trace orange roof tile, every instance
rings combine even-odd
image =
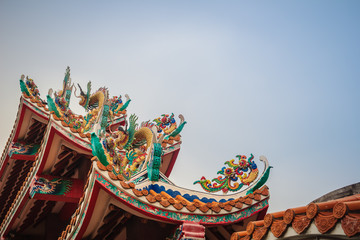
[[[336,224],[340,224],[345,235],[351,237],[360,233],[360,194],[351,196],[326,202],[316,203],[310,203],[309,205],[296,208],[292,208],[285,211],[267,214],[263,220],[250,222],[247,226],[245,231],[233,233],[230,240],[241,240],[252,239],[259,240],[264,239],[265,235],[270,231],[277,238],[281,237],[288,228],[292,227],[297,234],[301,234],[305,232],[308,227],[313,223],[321,234],[325,234],[335,227]]]

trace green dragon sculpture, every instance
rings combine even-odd
[[[131,176],[142,169],[148,169],[152,181],[158,181],[159,177],[159,170],[161,162],[162,149],[161,142],[164,138],[164,135],[158,136],[158,129],[155,123],[145,122],[138,127],[137,121],[138,117],[133,113],[126,122],[125,126],[120,126],[117,130],[111,131],[102,137],[98,137],[94,132],[91,138],[93,153],[105,167],[110,163],[113,167],[114,174],[121,174],[125,179],[129,180]],[[175,137],[182,129],[185,123],[182,123],[180,129],[175,127],[170,131],[166,131],[166,136],[171,135],[174,131]],[[171,125],[176,127],[176,122]],[[164,129],[166,130],[169,128],[165,127]]]
[[[144,161],[148,153],[147,152],[148,147],[152,145],[152,133],[150,129],[141,128],[136,131],[137,125],[136,121],[139,118],[134,114],[129,117],[129,121],[127,121],[125,128],[121,127],[116,131],[108,133],[101,139],[93,132],[91,136],[92,149],[94,154],[104,166],[111,164],[114,168],[114,174],[122,174],[128,180],[134,173],[138,171],[140,166]],[[133,144],[135,140],[138,144]],[[142,142],[141,146],[138,142]]]
[[[89,112],[84,119],[86,122],[84,125],[84,132],[90,131],[96,123],[100,123],[100,129],[99,133],[104,133],[106,128],[108,125],[108,121],[113,119],[114,115],[119,116],[122,114],[126,115],[126,110],[131,100],[128,95],[125,95],[127,99],[125,104],[122,102],[121,97],[114,97],[109,100],[108,91],[106,88],[99,88],[96,92],[91,94],[91,82],[88,82],[87,86],[87,90],[86,94],[78,83],[78,85],[80,92],[79,96],[76,95],[76,87],[74,94],[77,98],[80,98],[79,104],[84,107],[84,109]]]

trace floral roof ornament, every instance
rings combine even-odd
[[[163,134],[163,136],[159,135],[162,143],[163,138],[164,139],[168,140],[169,138],[177,136],[182,130],[185,124],[187,123],[184,118],[182,114],[179,115],[179,119],[181,120],[180,124],[178,127],[174,118],[174,114],[172,113],[171,115],[167,114],[163,114],[159,117],[153,120],[156,124],[157,129],[158,133]]]
[[[200,180],[195,181],[194,184],[200,184],[203,189],[208,192],[216,192],[221,191],[224,193],[239,191],[242,187],[246,186],[250,186],[258,177],[259,172],[257,164],[253,161],[254,157],[251,153],[249,159],[244,155],[237,155],[238,162],[237,164],[234,159],[224,162],[225,166],[216,173],[221,175],[211,180],[211,181],[203,176]],[[271,166],[268,165],[266,158],[259,157],[261,158],[259,159],[265,163],[265,168],[263,173],[260,179],[256,183],[252,185],[247,194],[251,193],[265,184],[266,180],[268,179],[269,173]]]

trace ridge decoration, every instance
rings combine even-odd
[[[40,98],[40,94],[37,86],[33,80],[33,79],[26,77],[26,81],[24,75],[22,75],[20,81],[20,88],[22,92],[25,96],[34,98],[34,99],[43,103],[46,103]]]
[[[178,148],[181,141],[180,133],[186,123],[182,114],[179,115],[180,123],[178,126],[173,114],[163,114],[156,119],[138,124],[138,118],[134,113],[127,117],[127,109],[131,101],[129,96],[125,94],[126,101],[123,101],[121,96],[109,97],[109,92],[107,88],[103,87],[92,93],[92,83],[88,82],[85,90],[79,84],[75,85],[70,77],[70,68],[67,66],[61,90],[55,91],[50,88],[45,101],[40,98],[39,90],[33,80],[22,75],[20,81],[20,87],[24,97],[29,99],[50,113],[55,120],[60,121],[63,127],[69,127],[72,133],[78,133],[81,138],[88,138],[91,142],[91,147],[94,155],[102,165],[112,170],[113,176],[128,180],[136,173],[149,167],[150,175],[153,181],[159,181],[159,171],[161,164],[162,155],[172,151]],[[72,92],[79,101],[79,105],[83,107],[87,113],[85,116],[74,114],[70,108],[70,103]]]
[[[47,103],[49,111],[53,113],[55,119],[63,121],[65,125],[70,127],[73,132],[77,132],[83,137],[85,137],[87,133],[89,137],[91,132],[95,131],[99,134],[104,134],[107,127],[112,123],[115,118],[126,117],[126,109],[131,101],[127,93],[125,96],[127,100],[125,104],[120,97],[122,96],[109,98],[108,88],[102,87],[93,93],[92,94],[91,82],[88,81],[86,93],[83,90],[79,84],[78,85],[80,91],[80,95],[77,95],[77,89],[75,85],[71,83],[70,72],[69,66],[66,70],[65,76],[63,82],[63,89],[57,92],[50,89],[47,96]],[[83,107],[87,113],[85,116],[73,114],[69,107],[71,96],[73,89],[75,97],[80,98],[79,105]],[[24,89],[23,84],[21,84],[21,88]],[[28,93],[25,90],[23,92]]]
[[[203,189],[208,192],[216,192],[221,191],[224,193],[239,191],[243,186],[249,186],[257,179],[259,172],[257,164],[253,161],[254,157],[251,153],[249,159],[244,155],[237,155],[238,163],[233,159],[224,163],[227,167],[225,166],[220,170],[216,173],[221,175],[211,180],[207,179],[203,176],[200,180],[195,181],[193,184],[200,184]],[[249,190],[247,194],[251,193],[257,189],[264,185],[269,176],[269,173],[271,166],[268,166],[267,160],[260,157],[260,160],[265,163],[265,168],[263,173],[261,177]]]
[[[94,131],[91,135],[91,145],[93,153],[104,167],[112,169],[112,173],[119,178],[128,180],[135,174],[144,169],[147,169],[149,173],[149,179],[152,181],[159,181],[159,171],[161,164],[161,159],[163,152],[162,141],[163,143],[165,137],[172,135],[180,138],[179,134],[184,126],[184,120],[180,125],[181,129],[178,128],[174,118],[173,128],[163,134],[158,134],[158,129],[156,126],[157,122],[153,123],[149,121],[143,122],[139,127],[137,123],[138,117],[133,113],[125,123],[125,126],[119,126],[116,130],[107,132],[105,135],[97,135]],[[178,118],[183,119],[182,114]]]

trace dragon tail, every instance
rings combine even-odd
[[[109,165],[108,161],[103,148],[98,137],[95,133],[91,133],[91,146],[93,155],[97,157],[101,163],[105,166]]]
[[[24,77],[23,74],[21,78],[23,79],[20,79],[20,88],[22,92],[29,96],[31,95],[27,88],[25,82],[24,84],[23,77]]]
[[[128,133],[129,131],[129,137],[127,142],[124,147],[124,149],[128,149],[132,143],[134,139],[135,131],[137,125],[136,123],[137,119],[138,119],[136,115],[132,114],[129,119],[130,123]]]
[[[171,137],[175,137],[176,136],[181,132],[184,126],[187,122],[185,120],[184,122],[180,124],[178,128],[170,134],[167,138]]]
[[[246,194],[247,194],[247,195],[252,193],[256,190],[263,186],[265,184],[269,177],[270,171],[270,170],[272,167],[273,166],[269,166],[266,170],[264,174],[260,180],[256,183],[256,185],[249,190],[248,190]]]
[[[61,116],[61,115],[56,106],[52,98],[48,95],[47,96],[48,107],[50,112],[53,111],[58,118],[62,117]]]
[[[128,99],[125,103],[120,109],[120,111],[122,111],[126,109],[131,101],[131,99]]]

